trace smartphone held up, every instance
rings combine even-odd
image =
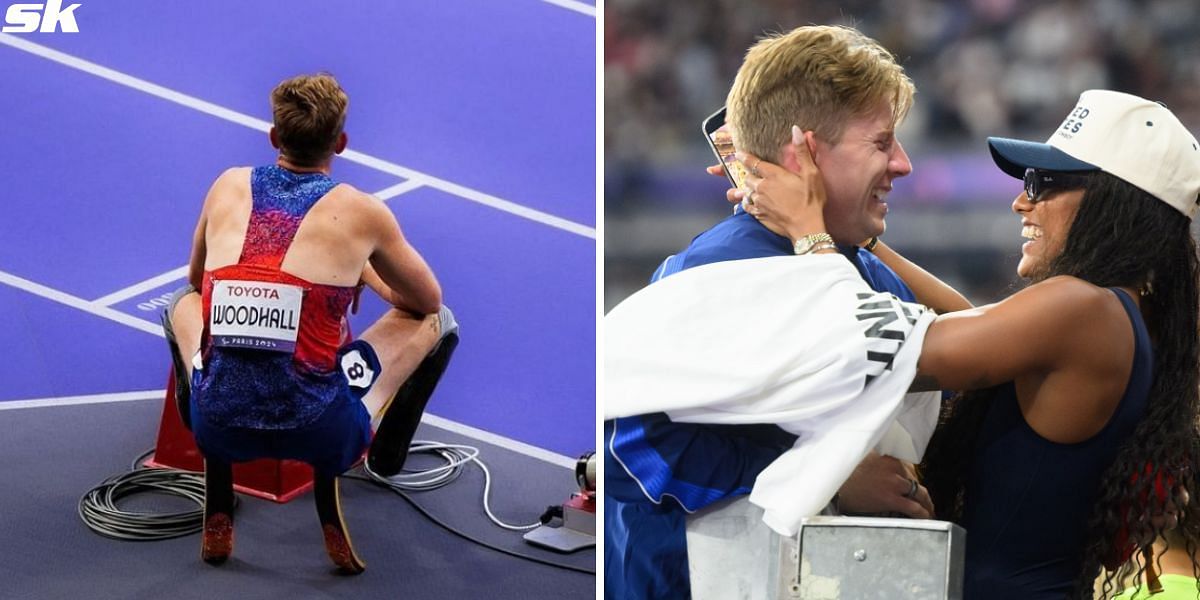
[[[735,155],[735,150],[731,131],[725,122],[726,108],[722,107],[703,121],[702,126],[706,141],[719,160],[732,187],[739,188],[744,186],[747,173],[745,168]]]

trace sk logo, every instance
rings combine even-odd
[[[53,33],[61,26],[61,32],[78,33],[79,31],[74,12],[82,4],[76,3],[69,5],[66,9],[62,9],[62,0],[47,0],[46,4],[14,4],[9,6],[5,15],[6,24],[0,31],[7,33],[24,33],[38,31],[45,33]]]

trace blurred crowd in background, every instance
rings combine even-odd
[[[701,121],[721,106],[745,52],[760,36],[807,24],[851,24],[890,50],[917,86],[916,103],[898,134],[915,167],[912,176],[895,181],[885,239],[894,247],[959,288],[976,304],[997,300],[1018,284],[1014,271],[1021,241],[1019,221],[1008,208],[1022,186],[993,167],[984,142],[989,134],[1045,141],[1085,89],[1104,88],[1128,92],[1167,104],[1196,135],[1200,133],[1200,2],[1193,0],[959,0],[857,0],[838,2],[783,0],[606,0],[604,7],[605,310],[642,286],[662,259],[686,246],[692,237],[728,214],[723,180],[704,174],[704,167],[715,162],[700,130]]]

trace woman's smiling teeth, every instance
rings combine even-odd
[[[1029,239],[1036,240],[1042,238],[1043,232],[1041,228],[1035,225],[1024,225],[1021,232],[1022,237]]]

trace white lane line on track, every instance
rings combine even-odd
[[[576,459],[534,446],[509,438],[426,413],[421,419],[424,423],[500,447],[553,464],[571,469],[575,467]]]
[[[114,393],[21,400],[0,402],[0,411],[16,409],[35,408],[123,402],[157,399],[164,399],[166,390],[150,390],[136,392]]]
[[[95,305],[106,306],[111,306],[125,300],[187,276],[188,272],[188,264],[146,280],[117,291],[92,301]]]
[[[0,270],[0,282],[36,295],[106,319],[114,321],[163,338],[161,325],[137,318],[120,311],[88,301],[66,293],[5,272]]]
[[[418,179],[410,179],[373,193],[374,196],[385,202],[400,195],[424,186],[426,183]]]
[[[571,469],[575,467],[575,459],[509,438],[426,413],[422,418],[422,423],[503,448],[507,450],[559,466]],[[156,390],[32,399],[24,400],[0,401],[0,411],[18,409],[41,408],[151,400],[164,400],[166,391],[161,389]]]
[[[594,17],[597,17],[597,11],[595,6],[581,2],[570,0],[543,0],[544,2]]]
[[[258,131],[267,132],[271,126],[269,122],[225,108],[215,104],[126,74],[26,40],[16,35],[0,33],[0,43],[169,101]],[[448,181],[431,176],[357,151],[347,150],[340,155],[345,159],[387,173],[408,179],[418,179],[425,185],[498,210],[591,239],[596,239],[596,232],[594,228],[525,206]]]

